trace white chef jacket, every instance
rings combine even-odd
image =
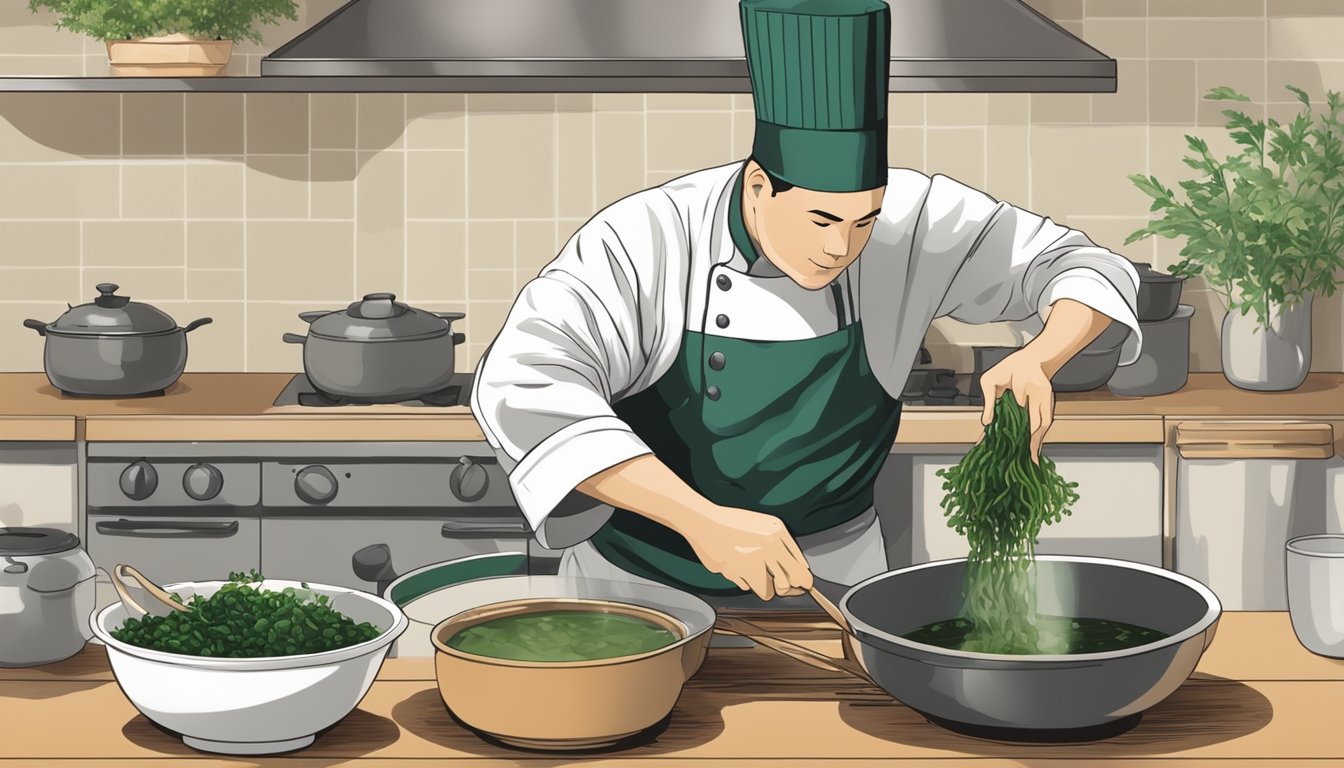
[[[715,276],[750,272],[729,234],[728,209],[742,161],[685,176],[616,201],[584,224],[545,268],[521,290],[501,331],[478,365],[471,396],[472,411],[508,475],[513,494],[543,547],[561,549],[589,538],[611,516],[612,508],[574,490],[585,478],[652,450],[613,411],[612,404],[652,386],[676,362],[685,330],[711,332],[705,323],[732,301],[735,336],[763,340],[798,338],[815,324],[815,300],[831,291],[803,291],[788,279],[791,291],[713,291]],[[1135,310],[1139,278],[1128,260],[1096,244],[1083,233],[1001,201],[943,175],[893,167],[869,243],[842,277],[857,295],[852,304],[860,321],[870,367],[887,393],[899,398],[931,321],[944,315],[969,323],[1035,319],[1054,301],[1071,298],[1131,328],[1119,364],[1136,360],[1142,337]],[[789,316],[788,304],[799,304],[798,316]]]

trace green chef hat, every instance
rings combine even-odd
[[[745,49],[754,96],[756,121],[753,155],[769,173],[796,186],[819,191],[846,192],[870,189],[885,185],[887,170],[886,110],[889,78],[890,8],[884,0],[741,0],[740,7]]]

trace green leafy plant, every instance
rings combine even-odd
[[[297,7],[293,0],[30,0],[28,6],[35,13],[46,7],[59,16],[55,26],[106,41],[150,37],[178,33],[201,39],[247,40],[260,44],[263,36],[255,29],[254,23],[273,24],[282,19],[297,20]]]
[[[314,594],[305,582],[300,590],[289,586],[279,592],[261,587],[264,577],[254,569],[249,573],[230,573],[229,581],[208,597],[195,596],[184,602],[179,595],[173,594],[174,601],[187,606],[192,610],[171,612],[167,615],[127,619],[121,627],[110,632],[113,638],[129,644],[153,650],[204,657],[253,658],[318,653],[359,644],[377,637],[383,630],[368,622],[358,623],[331,607],[327,596]]]
[[[1153,200],[1150,210],[1161,215],[1126,238],[1126,245],[1152,235],[1188,239],[1171,273],[1186,276],[1202,275],[1208,285],[1224,296],[1230,311],[1255,312],[1262,327],[1269,327],[1272,306],[1290,307],[1303,301],[1307,294],[1331,296],[1337,288],[1336,272],[1344,266],[1344,128],[1341,124],[1341,94],[1330,91],[1325,112],[1315,114],[1306,91],[1287,85],[1305,107],[1291,122],[1254,120],[1236,109],[1223,110],[1230,137],[1242,150],[1221,160],[1214,158],[1205,140],[1189,135],[1185,137],[1192,154],[1183,158],[1186,165],[1203,173],[1204,179],[1179,181],[1186,198],[1183,202],[1154,176],[1130,175],[1130,180]],[[1205,94],[1205,100],[1251,101],[1229,87],[1218,87]]]

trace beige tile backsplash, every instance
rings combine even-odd
[[[342,306],[364,292],[391,291],[428,310],[466,312],[460,369],[471,369],[501,326],[518,291],[590,215],[624,195],[687,172],[747,156],[755,120],[749,94],[113,94],[7,93],[0,95],[0,341],[6,352],[0,370],[41,370],[42,340],[20,325],[24,318],[54,319],[70,303],[91,300],[96,282],[107,281],[187,322],[208,315],[215,322],[191,334],[190,371],[292,371],[302,367],[302,347],[281,342],[281,333],[305,331],[299,311]],[[891,163],[952,177],[1084,231],[1096,242],[1134,259],[1168,265],[1179,256],[1178,241],[1123,242],[1148,216],[1146,201],[1125,175],[1151,172],[1170,185],[1192,173],[1182,162],[1186,133],[1205,137],[1218,153],[1230,150],[1219,105],[1199,98],[1210,87],[1227,84],[1251,96],[1250,114],[1291,115],[1296,109],[1283,84],[1300,85],[1320,101],[1326,89],[1344,90],[1344,3],[1337,0],[1028,0],[1032,6],[1119,61],[1120,84],[1114,94],[893,94],[889,103]],[[107,75],[103,45],[53,28],[50,17],[11,2],[0,6],[0,75]],[[970,326],[938,321],[928,341],[938,364],[969,367],[971,345],[1021,343],[1022,329],[1010,325]],[[1222,299],[1193,280],[1184,298],[1197,309],[1192,325],[1192,369],[1218,371]],[[1315,303],[1314,369],[1344,372],[1344,303],[1337,297]],[[264,45],[240,45],[230,71],[256,74],[261,56],[338,6],[341,0],[308,0],[298,22],[267,30]]]

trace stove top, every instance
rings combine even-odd
[[[951,369],[918,368],[911,371],[904,391],[900,399],[903,404],[909,406],[983,406],[983,397],[978,386],[978,374],[971,375],[967,391],[963,391],[958,385],[958,375]]]
[[[331,407],[375,404],[364,401],[331,395],[318,390],[304,373],[299,373],[289,382],[274,403],[277,407],[282,406]],[[409,407],[448,407],[469,405],[474,373],[455,373],[448,386],[439,391],[394,404]]]

